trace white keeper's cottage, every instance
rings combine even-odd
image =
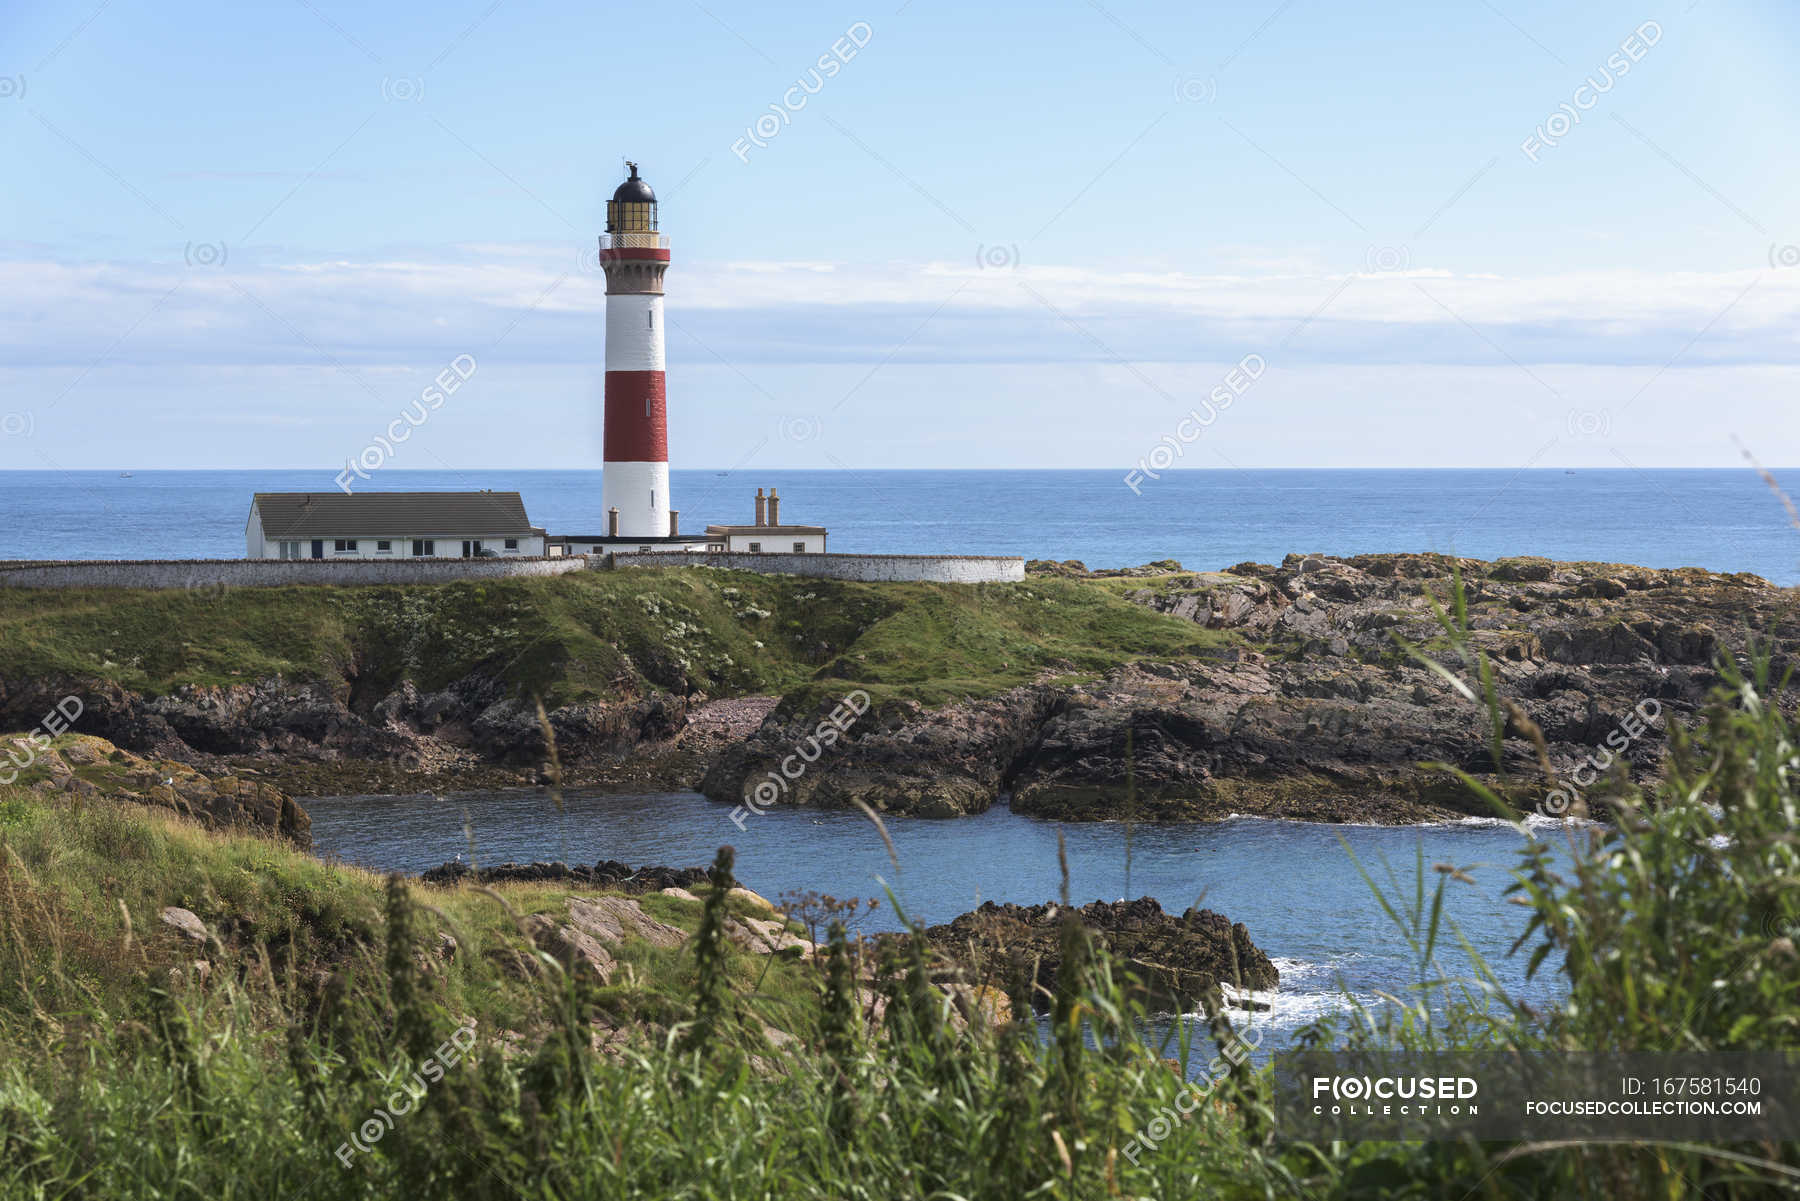
[[[530,524],[519,492],[475,491],[471,492],[255,493],[245,529],[247,557],[254,559],[339,559],[540,557],[546,554],[546,531]]]

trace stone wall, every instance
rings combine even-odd
[[[255,559],[140,561],[0,561],[0,587],[190,589],[303,585],[364,585],[438,583],[462,580],[552,576],[587,569],[586,556],[552,558],[304,560]]]
[[[693,566],[871,582],[908,581],[967,583],[1019,582],[1025,578],[1023,557],[776,553],[616,553],[607,557],[614,567],[656,567]]]

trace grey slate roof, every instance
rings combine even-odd
[[[276,540],[317,537],[470,535],[519,536],[536,532],[530,524],[519,492],[373,492],[351,495],[340,492],[256,493],[252,501],[260,513],[265,536]]]

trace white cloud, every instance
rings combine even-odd
[[[1295,366],[1272,365],[1261,379],[1180,452],[1178,468],[1453,466],[1583,468],[1741,465],[1738,439],[1771,465],[1800,464],[1800,408],[1790,402],[1800,371],[1782,367],[1536,366]],[[671,374],[670,441],[675,467],[818,469],[1051,467],[1127,470],[1147,458],[1220,383],[1230,363],[1148,362],[1137,364],[916,364],[734,365],[696,363]],[[417,394],[432,372],[374,367],[186,366],[156,370],[112,365],[94,370],[52,404],[77,370],[0,369],[0,436],[0,468],[303,467],[318,471],[321,487]],[[479,372],[395,455],[395,470],[595,468],[601,461],[601,380],[598,366],[513,364],[482,359]]]
[[[678,262],[670,277],[671,360],[747,362],[938,362],[1217,361],[1252,351],[1288,361],[1318,363],[1668,363],[1792,363],[1800,358],[1800,269],[1706,273],[1593,271],[1534,277],[1452,273],[1395,253],[1371,256],[1371,270],[1346,275],[1269,262],[1267,271],[1218,274],[1062,265],[983,269],[972,263]],[[484,350],[522,362],[598,362],[605,284],[590,251],[535,245],[482,245],[356,261],[322,258],[271,261],[227,254],[223,266],[104,261],[71,263],[21,252],[0,260],[0,350],[13,364],[84,367],[98,360],[145,364],[430,364],[450,354]]]

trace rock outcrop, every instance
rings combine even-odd
[[[1721,655],[1744,661],[1753,639],[1772,651],[1777,679],[1792,661],[1800,636],[1790,593],[1752,575],[1509,559],[1490,563],[1428,555],[1367,555],[1349,559],[1292,555],[1279,566],[1243,564],[1221,573],[1169,572],[1167,566],[1092,574],[1147,608],[1231,635],[1214,655],[1178,662],[1136,662],[1082,683],[1054,679],[929,711],[895,702],[877,706],[782,788],[771,777],[814,728],[818,715],[774,712],[756,735],[714,759],[701,790],[721,802],[842,806],[858,799],[875,809],[938,817],[979,812],[1005,794],[1017,812],[1061,818],[1215,819],[1238,813],[1327,821],[1412,822],[1488,812],[1436,764],[1448,764],[1497,784],[1486,711],[1403,650],[1402,639],[1441,660],[1450,653],[1431,604],[1447,602],[1453,566],[1464,579],[1473,643],[1494,663],[1500,693],[1542,730],[1552,774],[1547,779],[1523,728],[1508,726],[1503,762],[1514,802],[1559,816],[1597,808],[1599,779],[1617,771],[1645,783],[1658,773],[1670,723],[1691,719],[1717,682]],[[1078,576],[1080,564],[1044,564],[1043,572]],[[1472,679],[1471,665],[1450,661],[1449,670]]]
[[[485,884],[505,882],[545,883],[566,882],[636,894],[687,888],[708,882],[709,872],[705,867],[674,868],[659,866],[634,867],[621,862],[603,860],[591,867],[553,862],[523,864],[507,863],[475,869],[460,861],[446,863],[421,873],[421,880],[427,884],[448,885],[463,882]]]
[[[1276,989],[1280,976],[1268,956],[1253,944],[1245,927],[1209,910],[1189,909],[1179,917],[1165,913],[1157,901],[1145,896],[1134,901],[1094,902],[1071,912],[1111,955],[1115,972],[1136,982],[1134,990],[1152,1009],[1190,1011],[1221,1003],[1221,985],[1260,991]],[[932,948],[968,978],[988,987],[1007,988],[1012,972],[1023,970],[1031,979],[1035,1007],[1047,1007],[1063,957],[1063,924],[1068,911],[1056,904],[1022,906],[989,902],[945,925],[928,928],[925,935]]]
[[[549,954],[579,978],[586,975],[599,984],[610,983],[616,962],[608,947],[591,934],[568,922],[560,922],[550,915],[533,914],[522,920],[523,931],[535,947]],[[511,947],[502,947],[494,956],[503,966],[516,974],[529,977],[536,969],[531,960]]]
[[[508,697],[498,682],[477,674],[437,692],[421,694],[409,681],[371,703],[340,686],[275,678],[240,684],[180,688],[167,695],[145,696],[104,680],[63,679],[8,688],[0,681],[0,713],[14,719],[44,711],[65,695],[81,696],[86,704],[82,726],[122,745],[190,759],[196,753],[215,756],[276,755],[364,757],[419,763],[448,751],[465,750],[487,760],[534,767],[544,758],[544,738],[534,705]],[[573,704],[552,709],[547,715],[563,756],[571,762],[628,751],[640,744],[673,738],[687,722],[688,702],[680,697],[658,693],[603,703]]]
[[[873,808],[931,817],[959,817],[984,811],[1007,786],[1006,771],[1027,749],[1045,722],[1066,706],[1067,695],[1055,689],[1027,688],[934,710],[909,701],[881,702],[862,715],[835,745],[822,747],[816,733],[828,708],[796,718],[777,710],[752,737],[725,749],[713,759],[698,790],[715,800],[839,808],[847,808],[859,801]]]
[[[638,903],[630,898],[603,896],[591,898],[570,897],[567,902],[570,919],[576,928],[616,946],[628,938],[641,940],[658,947],[671,948],[680,946],[687,936],[683,930],[651,918],[643,912]]]
[[[533,913],[522,919],[523,931],[536,948],[551,955],[570,971],[603,984],[611,982],[616,964],[614,952],[629,943],[641,942],[662,949],[680,948],[689,938],[688,931],[646,915],[637,899],[612,895],[578,895],[565,898],[566,913]],[[810,958],[817,950],[813,943],[793,933],[780,915],[763,918],[730,916],[725,924],[726,937],[740,949],[758,954],[788,953],[800,958]],[[493,955],[509,972],[529,977],[538,971],[530,959],[509,946],[496,949]],[[732,894],[755,895],[736,888]]]
[[[214,829],[239,830],[285,838],[303,846],[310,845],[310,818],[302,807],[275,786],[244,774],[206,773],[180,762],[132,754],[99,737],[66,733],[44,744],[41,736],[13,735],[0,739],[0,765],[10,774],[17,765],[15,785],[45,792],[136,803],[171,810]]]
[[[579,974],[591,973],[602,985],[611,981],[615,965],[614,950],[629,942],[640,941],[661,948],[679,948],[688,936],[685,930],[659,921],[644,913],[636,900],[619,896],[573,896],[566,898],[566,915],[535,913],[523,919],[524,931],[535,946],[555,957],[566,968]],[[505,948],[502,953],[513,963],[514,950]]]
[[[160,922],[185,940],[204,946],[210,936],[208,930],[200,918],[191,911],[182,907],[169,906],[162,909],[160,913]]]

